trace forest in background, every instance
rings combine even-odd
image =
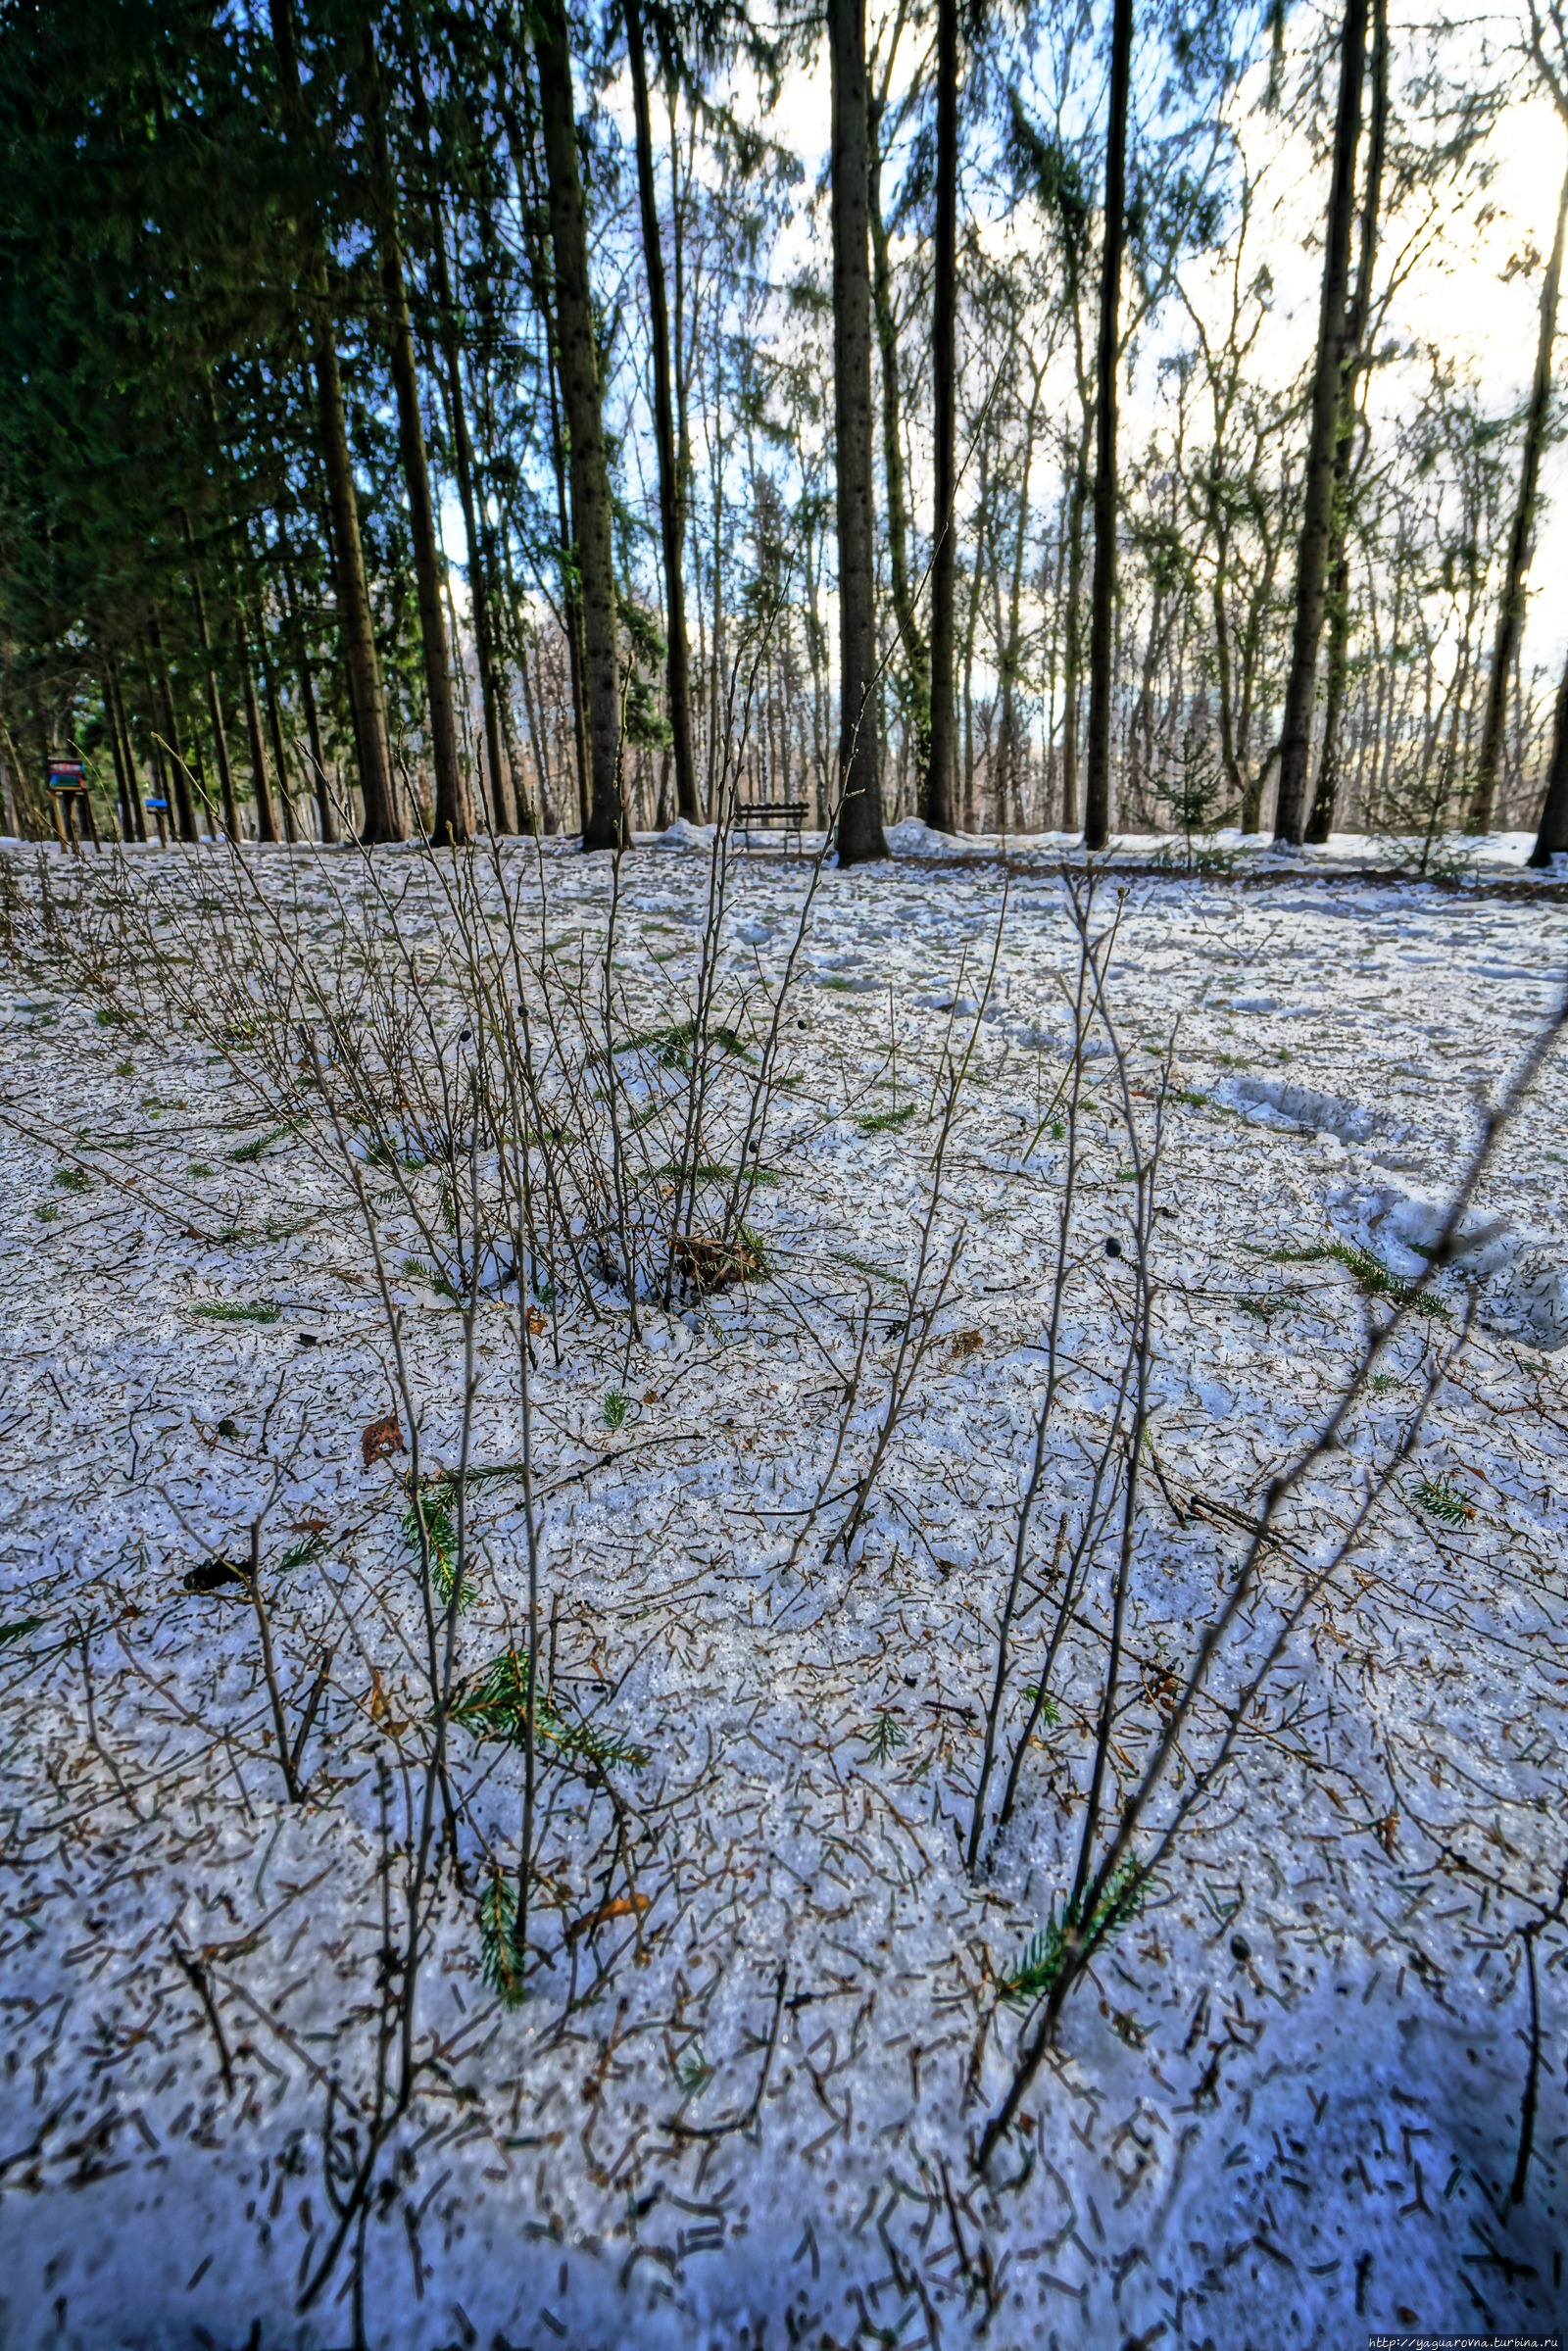
[[[1543,461],[1562,429],[1552,371],[1568,179],[1550,251],[1512,257],[1540,294],[1534,371],[1519,402],[1412,328],[1404,298],[1435,253],[1481,233],[1506,110],[1543,91],[1568,119],[1568,40],[1557,10],[1485,24],[1408,24],[1376,0],[1312,11],[1247,5],[970,6],[828,0],[824,13],[625,0],[594,13],[556,0],[88,4],[0,11],[0,727],[8,831],[49,837],[48,758],[81,757],[108,829],[145,840],[160,802],[177,838],[447,840],[540,830],[612,848],[633,830],[713,818],[722,788],[836,824],[844,861],[884,853],[886,823],[916,813],[940,833],[1242,828],[1295,844],[1346,828],[1415,834],[1540,825],[1538,858],[1568,847],[1568,688],[1532,661],[1524,626]],[[1313,274],[1312,333],[1279,366],[1278,175],[1300,165],[1284,206]]]

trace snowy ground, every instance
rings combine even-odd
[[[807,946],[790,1074],[755,1212],[773,1271],[682,1316],[564,1324],[560,1364],[542,1348],[534,1438],[557,1676],[649,1760],[623,1776],[641,1903],[606,1904],[605,1822],[563,1777],[541,1845],[550,1966],[514,2010],[484,1990],[472,1909],[478,1838],[516,1837],[515,1777],[465,1749],[479,1788],[420,1995],[421,2092],[386,2152],[366,2235],[364,2334],[376,2347],[922,2345],[1348,2345],[1375,2329],[1542,2328],[1565,2320],[1563,1934],[1540,1935],[1541,2097],[1527,2201],[1508,2211],[1530,2024],[1522,1937],[1567,1862],[1568,1083],[1548,1070],[1491,1181],[1478,1322],[1407,1468],[1289,1650],[1216,1797],[1073,2002],[1003,2186],[975,2179],[974,2141],[1006,2085],[1022,2020],[998,1989],[1064,1888],[1105,1634],[1105,1569],[1092,1579],[1061,1665],[1059,1721],[1025,1767],[1020,1814],[972,1883],[959,1852],[1030,1433],[1058,1197],[1058,1142],[1038,1128],[1061,1076],[1069,932],[1044,845],[1011,873],[996,980],[955,1136],[940,1231],[964,1236],[955,1290],[850,1559],[789,1532],[828,1466],[858,1312],[878,1312],[851,1466],[867,1448],[926,1200],[937,1055],[976,1004],[1003,900],[995,859],[824,871]],[[306,2315],[294,2299],[327,2243],[372,2081],[384,1854],[402,1840],[419,1727],[414,1604],[397,1460],[363,1466],[362,1430],[388,1406],[385,1332],[352,1212],[298,1138],[269,1137],[232,1067],[187,1036],[130,1040],[47,978],[4,967],[3,1455],[0,2345],[343,2345],[353,2334],[347,2261]],[[1155,1490],[1136,1550],[1125,1767],[1243,1552],[1236,1520],[1321,1421],[1380,1306],[1326,1247],[1343,1238],[1407,1276],[1494,1088],[1539,1027],[1568,967],[1568,905],[1388,883],[1157,878],[1129,885],[1112,994],[1154,1088],[1159,1045],[1180,1024],[1162,1200]],[[1115,1135],[1096,1111],[1068,1328],[1072,1373],[1037,1519],[1040,1590],[1104,1411],[1127,1197]],[[205,1550],[235,1552],[284,1461],[268,1543],[326,1536],[278,1602],[280,1672],[292,1692],[335,1647],[305,1805],[283,1803],[248,1609],[181,1583]],[[1433,1353],[1452,1347],[1464,1302],[1446,1275],[1447,1318],[1415,1319],[1337,1456],[1288,1505],[1250,1631],[1349,1520],[1357,1478],[1392,1454]],[[707,861],[688,845],[628,862],[618,953],[678,989],[705,901]],[[459,1637],[476,1663],[516,1634],[522,1572],[515,1484],[481,1491],[477,1591]],[[736,970],[773,971],[791,937],[805,866],[768,854],[740,861],[728,917]],[[461,1317],[414,1279],[398,1289],[435,1458],[454,1459]],[[483,1328],[475,1460],[515,1457],[513,1316]],[[543,869],[551,927],[602,938],[609,866],[550,849]],[[268,854],[266,886],[326,929],[359,865]],[[1417,1504],[1421,1478],[1460,1500],[1455,1524]]]

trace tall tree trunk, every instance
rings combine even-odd
[[[1328,629],[1324,719],[1317,784],[1303,838],[1316,846],[1327,842],[1334,824],[1342,768],[1340,736],[1348,695],[1349,632],[1349,569],[1348,547],[1353,444],[1376,255],[1389,113],[1389,51],[1387,0],[1372,0],[1371,99],[1367,163],[1354,288],[1347,309],[1341,363],[1341,391],[1327,579]]]
[[[1083,404],[1082,421],[1075,449],[1067,512],[1068,546],[1066,610],[1064,622],[1061,830],[1077,831],[1080,821],[1079,792],[1080,710],[1082,667],[1082,612],[1085,560],[1085,519],[1089,490],[1088,446],[1094,423],[1093,401]]]
[[[616,849],[629,839],[620,793],[621,721],[611,502],[594,312],[589,278],[585,208],[579,169],[564,0],[538,0],[533,21],[542,128],[549,191],[561,382],[567,436],[584,630],[584,658],[592,795],[583,841],[584,850]]]
[[[110,661],[106,658],[101,679],[101,693],[105,724],[109,737],[122,838],[126,843],[136,839],[132,811],[133,789],[123,758],[119,729],[114,714]],[[6,778],[6,790],[9,797],[9,778]],[[8,822],[8,833],[13,829]]]
[[[253,787],[257,806],[258,839],[263,843],[277,844],[278,832],[270,785],[260,710],[256,694],[249,646],[242,626],[237,632],[237,650],[243,684],[243,694],[252,769]]]
[[[416,54],[411,58],[412,118],[424,165],[437,347],[440,354],[455,470],[465,527],[469,593],[496,830],[517,830],[514,793],[505,790],[500,704],[505,682],[500,677],[491,599],[492,567],[479,525],[474,458],[464,386],[458,306],[454,301],[439,185],[430,144],[428,114],[420,66]]]
[[[1091,595],[1090,682],[1085,787],[1085,848],[1098,852],[1107,845],[1112,817],[1111,734],[1112,675],[1115,652],[1117,492],[1117,388],[1120,286],[1126,231],[1126,154],[1133,30],[1133,0],[1114,0],[1113,9],[1097,373],[1097,459],[1094,488],[1095,563]]]
[[[276,768],[285,841],[292,847],[297,840],[297,822],[290,786],[288,762],[274,666],[269,651],[265,623],[258,617],[258,647],[267,703],[269,729]]]
[[[1214,569],[1211,588],[1211,617],[1215,635],[1216,680],[1222,773],[1225,778],[1226,790],[1239,814],[1246,808],[1249,786],[1243,768],[1237,738],[1234,703],[1235,681],[1230,628],[1226,603],[1229,543],[1229,529],[1221,518],[1216,527]]]
[[[962,719],[963,723],[962,803],[962,830],[984,831],[983,794],[977,794],[974,732],[973,675],[982,586],[986,571],[992,532],[990,486],[991,430],[988,422],[983,422],[979,437],[975,536],[968,570],[968,590],[962,652]]]
[[[1298,551],[1294,635],[1280,744],[1280,767],[1275,832],[1278,843],[1299,847],[1304,836],[1318,652],[1322,630],[1334,512],[1337,461],[1344,387],[1350,236],[1353,220],[1369,0],[1346,0],[1337,122],[1326,232],[1319,331],[1312,393],[1310,436],[1305,470],[1302,525]]]
[[[957,753],[955,659],[956,433],[957,4],[957,0],[938,0],[936,207],[932,328],[934,498],[930,655],[930,726],[925,786],[926,819],[933,829],[950,834],[956,830],[956,792]]]
[[[164,727],[163,706],[156,677],[152,635],[150,631],[140,644],[146,709],[149,714],[146,721],[151,764],[152,797],[162,799],[170,820],[166,828],[172,835],[176,834],[172,787],[166,765],[166,754],[162,738]]]
[[[1349,563],[1343,534],[1336,532],[1339,543],[1333,550],[1333,564],[1326,591],[1325,687],[1317,783],[1303,837],[1308,844],[1326,845],[1333,829],[1341,780],[1341,740],[1348,677],[1349,614]]]
[[[911,728],[920,790],[926,790],[930,757],[930,653],[920,626],[908,560],[908,509],[902,435],[902,390],[889,238],[881,202],[881,133],[897,44],[888,56],[882,86],[873,100],[868,179],[868,203],[872,260],[872,301],[880,366],[881,413],[890,593],[904,657],[904,678],[900,699],[906,734]]]
[[[668,705],[678,810],[690,822],[700,821],[692,727],[690,671],[682,561],[684,520],[674,420],[666,285],[655,181],[647,73],[640,0],[622,0],[633,89],[637,169],[643,247],[649,296],[655,426],[659,468],[661,529],[665,590]]]
[[[177,722],[173,689],[160,622],[155,614],[149,624],[149,639],[154,664],[153,675],[158,701],[161,730],[167,750],[168,770],[172,780],[172,806],[171,812],[177,822],[170,827],[184,842],[194,844],[199,836],[188,764],[184,759]],[[167,787],[163,797],[171,798]]]
[[[111,725],[120,746],[120,754],[124,769],[126,794],[131,827],[126,839],[144,843],[147,839],[146,812],[143,804],[134,747],[125,710],[118,661],[111,658],[108,666],[109,712]]]
[[[524,69],[518,75],[522,99],[521,116],[511,106],[504,83],[497,95],[507,129],[521,213],[522,242],[536,311],[542,322],[552,465],[555,480],[564,623],[566,641],[574,741],[579,831],[586,837],[589,823],[589,773],[583,663],[582,614],[568,508],[567,459],[561,415],[556,306],[546,246],[539,224],[548,208],[541,200],[536,171],[532,84]]]
[[[887,857],[878,775],[877,662],[873,531],[873,444],[869,255],[869,124],[863,0],[827,0],[832,90],[831,206],[833,250],[834,379],[841,661],[838,845],[840,865]]]
[[[1552,746],[1547,774],[1547,787],[1538,834],[1529,861],[1531,868],[1547,868],[1554,855],[1568,853],[1568,668],[1566,664],[1555,702]]]
[[[310,222],[302,282],[313,354],[321,453],[327,485],[336,589],[365,815],[364,837],[370,842],[405,839],[407,827],[392,763],[382,682],[364,553],[332,313],[325,245],[318,221]],[[291,0],[269,0],[270,24],[277,53],[285,128],[304,150],[315,144],[299,77]]]
[[[306,722],[312,761],[312,781],[318,808],[319,834],[322,845],[334,845],[339,837],[331,791],[307,643],[300,615],[292,572],[285,551],[282,572],[287,621]],[[287,533],[280,533],[285,550]]]
[[[1540,466],[1549,418],[1552,383],[1552,361],[1568,214],[1568,179],[1565,175],[1559,199],[1554,239],[1542,288],[1536,367],[1526,419],[1518,497],[1511,528],[1481,740],[1466,829],[1473,834],[1486,834],[1494,822],[1498,773],[1501,760],[1509,683],[1521,643],[1526,609],[1525,576],[1530,562],[1536,514]]]
[[[213,730],[222,802],[224,827],[231,841],[240,839],[232,773],[221,708],[221,698],[193,537],[187,514],[181,509],[180,517],[189,567],[189,583],[202,656],[210,722]]]
[[[1010,795],[1013,829],[1023,833],[1027,824],[1020,766],[1020,731],[1017,712],[1017,688],[1022,662],[1022,589],[1028,526],[1030,487],[1045,370],[1035,369],[1025,427],[1018,510],[1015,522],[1004,645],[1001,648],[1000,678],[1002,704],[1003,794]]]
[[[468,561],[468,583],[480,680],[482,712],[497,829],[517,830],[514,797],[504,790],[501,699],[505,689],[497,656],[488,546],[479,521],[473,452],[468,423],[460,346],[445,259],[443,225],[436,212],[432,220],[445,372],[446,399]]]
[[[375,213],[384,317],[382,320],[398,416],[400,457],[408,500],[434,786],[434,837],[439,844],[456,845],[473,839],[473,813],[458,749],[451,661],[441,603],[446,564],[437,530],[420,409],[416,363],[403,258],[397,192],[386,130],[382,89],[372,34],[366,24],[361,61],[362,101],[369,147],[371,198]]]

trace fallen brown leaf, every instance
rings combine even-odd
[[[569,1941],[621,1918],[635,1916],[640,1919],[651,1906],[651,1897],[640,1892],[629,1896],[618,1896],[603,1907],[568,1924],[566,1935]]]
[[[368,1470],[377,1462],[405,1449],[404,1438],[396,1413],[389,1413],[368,1425],[362,1434],[362,1451],[364,1467]]]

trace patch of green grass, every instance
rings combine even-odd
[[[115,1065],[115,1074],[122,1078],[131,1078],[134,1074],[134,1062],[125,1058]]]
[[[637,1051],[652,1051],[662,1066],[684,1070],[690,1069],[693,1051],[699,1036],[698,1023],[693,1019],[672,1026],[639,1031],[616,1043],[613,1050],[616,1054]],[[743,1060],[752,1061],[756,1057],[736,1030],[723,1024],[715,1024],[707,1030],[707,1042]],[[601,1051],[593,1058],[604,1059],[605,1053]]]
[[[48,1223],[59,1220],[61,1213],[59,1205],[53,1202],[43,1202],[36,1205],[33,1212],[36,1220]]]
[[[856,1271],[868,1278],[902,1289],[906,1287],[903,1276],[859,1255],[845,1250],[829,1250],[827,1254],[830,1260]]]
[[[673,2069],[677,2082],[685,2095],[690,2098],[698,2095],[712,2076],[712,2069],[705,2059],[700,2044],[695,2044],[680,2056]]]
[[[459,1690],[451,1716],[477,1739],[501,1739],[517,1746],[525,1745],[529,1686],[527,1659],[514,1646],[496,1657]],[[556,1708],[551,1691],[539,1691],[534,1707],[536,1739],[564,1758],[574,1758],[604,1768],[620,1763],[638,1771],[650,1761],[648,1751],[614,1733],[604,1733],[581,1721],[568,1721]]]
[[[112,1005],[99,1005],[94,1013],[97,1025],[108,1028],[122,1025],[125,1017],[122,1011]]]
[[[56,1186],[71,1193],[78,1195],[85,1194],[92,1189],[91,1179],[85,1172],[72,1165],[58,1169],[53,1179]]]
[[[1475,1507],[1464,1494],[1447,1477],[1423,1475],[1412,1491],[1412,1499],[1424,1512],[1448,1526],[1459,1527],[1469,1524],[1477,1517]]]
[[[259,1160],[265,1151],[275,1144],[292,1136],[296,1131],[294,1125],[290,1123],[279,1127],[227,1153],[228,1160],[237,1163],[251,1163]]]
[[[313,1563],[325,1554],[328,1544],[320,1534],[308,1534],[284,1552],[279,1562],[280,1571],[293,1571]]]
[[[1384,1372],[1373,1374],[1369,1384],[1372,1392],[1381,1395],[1387,1394],[1400,1385],[1399,1375]]]
[[[272,1325],[280,1319],[281,1308],[270,1301],[259,1301],[252,1303],[205,1302],[196,1304],[190,1309],[197,1318],[217,1322]]]
[[[497,1864],[478,1901],[477,1913],[482,1980],[490,1990],[508,2006],[518,2006],[525,1996],[524,1968],[526,1955],[516,1947],[516,1887],[514,1879]]]
[[[699,1185],[714,1185],[731,1183],[744,1173],[746,1180],[760,1186],[770,1187],[778,1185],[778,1170],[757,1167],[743,1171],[724,1163],[712,1162],[699,1162],[687,1169],[672,1161],[647,1171],[643,1181],[675,1182],[689,1180]]]
[[[606,1428],[618,1431],[625,1426],[630,1410],[630,1399],[624,1393],[612,1390],[607,1393],[602,1401],[602,1417]]]
[[[1065,1963],[1067,1935],[1077,1923],[1073,1904],[1067,1903],[1059,1917],[1054,1911],[1046,1927],[1033,1937],[1001,1984],[1002,1996],[1012,2006],[1029,2007],[1049,1995],[1059,1980]],[[1096,1946],[1112,1938],[1141,1910],[1146,1883],[1144,1868],[1131,1858],[1124,1860],[1105,1888],[1093,1915],[1084,1939]]]
[[[1341,1240],[1329,1245],[1328,1253],[1350,1272],[1366,1295],[1385,1299],[1396,1305],[1407,1306],[1431,1319],[1449,1319],[1448,1307],[1429,1292],[1417,1294],[1413,1286],[1365,1249]]]
[[[450,1606],[456,1587],[458,1540],[453,1512],[457,1496],[457,1479],[449,1477],[430,1482],[412,1496],[400,1522],[405,1541],[416,1556],[419,1552],[421,1521],[428,1553],[432,1586],[443,1606]],[[472,1595],[472,1575],[466,1570],[459,1601],[460,1610],[468,1605]]]
[[[824,990],[843,993],[858,993],[854,982],[832,975],[818,977],[817,985]]]
[[[9,1646],[29,1637],[34,1633],[45,1628],[46,1620],[40,1617],[32,1616],[11,1621],[0,1626],[0,1647]]]
[[[864,1739],[869,1760],[880,1763],[885,1761],[908,1743],[908,1734],[895,1716],[884,1709],[878,1709],[868,1730],[860,1735]]]
[[[194,1178],[210,1178],[216,1173],[212,1166],[204,1162],[190,1162],[187,1173]]]
[[[900,1130],[914,1116],[915,1105],[911,1102],[896,1108],[858,1116],[855,1122],[861,1133],[868,1135]]]

